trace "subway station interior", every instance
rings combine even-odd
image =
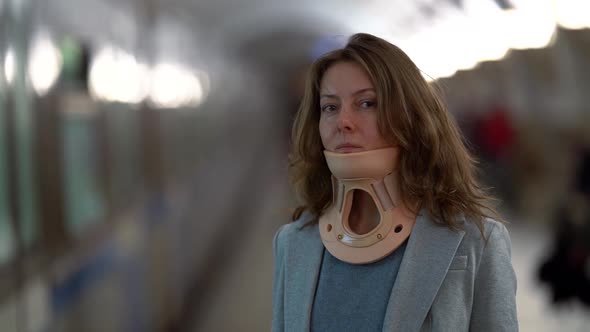
[[[444,92],[444,99],[479,162],[481,179],[498,199],[498,208],[507,221],[512,243],[512,262],[518,279],[517,303],[520,331],[589,331],[590,317],[590,0],[298,0],[0,0],[0,332],[97,332],[270,331],[272,315],[273,234],[290,219],[299,202],[289,183],[288,165],[292,123],[302,95],[308,65],[323,54],[343,46],[350,35],[363,31],[383,38],[403,49],[422,71],[426,79]]]

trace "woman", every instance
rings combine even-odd
[[[302,102],[294,123],[290,169],[293,185],[304,204],[294,212],[294,222],[283,226],[274,237],[273,331],[518,331],[515,300],[516,280],[510,259],[510,240],[504,224],[492,219],[496,214],[475,177],[475,163],[465,147],[458,129],[440,99],[405,53],[391,43],[367,34],[355,34],[345,47],[322,56],[311,66]]]

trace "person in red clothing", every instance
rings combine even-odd
[[[495,194],[503,199],[503,203],[511,207],[514,200],[512,153],[516,134],[511,119],[509,109],[505,106],[495,103],[477,120],[475,127],[475,142],[479,156],[482,160],[483,175],[484,177],[483,181],[489,186],[493,188]]]

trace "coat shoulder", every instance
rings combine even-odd
[[[304,212],[299,219],[286,224],[282,225],[275,234],[275,243],[284,243],[291,240],[293,238],[300,236],[302,232],[313,227],[314,226],[309,223],[313,220],[314,216],[308,212]]]
[[[463,246],[466,245],[473,248],[485,248],[489,241],[494,241],[496,237],[507,237],[508,233],[504,224],[491,218],[485,218],[483,221],[483,233],[486,237],[482,236],[482,232],[474,220],[466,219],[463,225],[463,230],[465,234],[463,241]]]

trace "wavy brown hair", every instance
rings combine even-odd
[[[352,36],[345,47],[323,55],[312,64],[308,73],[304,93],[292,130],[292,149],[289,159],[289,171],[292,185],[303,204],[294,211],[293,220],[297,220],[306,209],[316,217],[313,222],[330,206],[332,198],[331,174],[325,160],[318,126],[320,115],[319,94],[322,77],[329,67],[338,62],[353,62],[361,66],[368,74],[377,92],[378,118],[378,127],[381,134],[388,142],[400,148],[398,179],[401,196],[407,205],[426,209],[436,222],[454,229],[460,228],[456,218],[461,215],[474,222],[483,234],[483,222],[486,217],[501,219],[491,204],[493,200],[476,179],[476,160],[470,155],[457,126],[442,100],[435,86],[429,84],[423,77],[419,69],[400,48],[382,39],[368,34],[360,33]]]

